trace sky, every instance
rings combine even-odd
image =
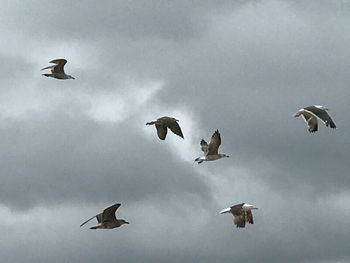
[[[350,117],[345,114],[349,107],[350,59],[350,1],[277,1],[272,0],[202,1],[109,0],[101,1],[2,0],[0,12],[0,191],[0,248],[1,262],[33,263],[92,262],[248,262],[349,263],[350,211],[349,139]],[[309,134],[303,120],[292,116],[299,109],[313,104],[326,106],[337,126],[335,131],[320,124],[317,134]],[[114,203],[121,203],[116,216],[131,222],[117,229],[96,231],[88,229],[94,222],[80,228],[81,223]],[[208,140],[217,128],[221,132],[222,142],[220,151],[231,157],[197,165],[193,160],[202,154],[199,145],[201,138]],[[219,215],[221,209],[242,202],[247,202],[259,207],[254,213],[254,224],[242,229],[235,228],[231,214]],[[179,118],[185,140],[169,132],[165,141],[158,140],[155,128],[144,124],[164,115]],[[42,76],[40,70],[57,58],[68,59],[64,70],[77,79],[62,81]]]

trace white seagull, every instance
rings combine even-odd
[[[211,161],[223,158],[224,157],[230,157],[227,155],[218,153],[219,146],[221,145],[221,136],[218,130],[216,130],[212,136],[209,145],[208,144],[203,138],[200,143],[201,149],[204,153],[204,156],[196,158],[194,162],[198,162],[198,164],[202,163],[204,161]]]
[[[51,69],[51,74],[41,74],[47,77],[52,77],[58,79],[76,79],[70,75],[67,75],[64,71],[64,67],[67,62],[67,60],[65,59],[55,59],[53,60],[52,60],[48,63],[52,63],[56,65],[53,65],[49,66],[42,69],[40,70]]]
[[[246,203],[242,203],[224,209],[220,211],[220,214],[229,213],[233,214],[234,220],[234,224],[235,224],[237,228],[244,228],[246,223],[247,222],[251,224],[255,223],[254,222],[253,219],[253,215],[251,210],[255,209],[259,209],[258,208],[253,206],[253,205]]]
[[[81,227],[87,223],[88,222],[96,217],[97,220],[99,224],[95,226],[90,227],[90,229],[111,229],[119,227],[124,224],[129,224],[129,222],[128,222],[123,219],[117,219],[115,213],[117,209],[122,205],[118,203],[117,203],[103,210],[103,212],[94,216],[87,220],[79,226]]]
[[[145,123],[147,124],[145,125],[155,125],[159,139],[164,140],[165,140],[167,133],[168,128],[175,134],[181,137],[182,138],[184,138],[182,131],[178,123],[176,122],[180,121],[176,119],[171,117],[163,116],[165,117],[158,118],[157,120]]]
[[[315,105],[311,106],[309,106],[301,109],[294,114],[294,117],[299,117],[301,114],[308,125],[308,130],[311,134],[312,133],[316,132],[318,129],[318,118],[323,122],[324,122],[327,127],[329,126],[334,129],[337,127],[331,118],[328,113],[328,109],[323,106]]]

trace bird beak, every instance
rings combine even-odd
[[[125,224],[131,224],[129,222],[125,222]]]

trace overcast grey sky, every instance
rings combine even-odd
[[[0,243],[1,262],[51,263],[74,262],[308,262],[336,263],[350,262],[350,177],[349,173],[350,129],[349,105],[350,99],[350,1],[150,1],[82,1],[2,0],[0,12],[0,215],[2,219]],[[313,104],[327,106],[339,129],[333,131],[320,124],[318,134],[309,134],[304,121],[291,117],[299,108]],[[79,224],[104,208],[116,202],[122,203],[117,216],[132,223],[110,231],[90,231],[87,227],[79,229]],[[192,161],[201,154],[199,144],[201,138],[209,139],[216,128],[220,130],[222,137],[221,151],[232,158],[198,165]],[[255,224],[243,229],[235,229],[231,215],[218,215],[221,209],[240,202],[249,202],[260,208],[255,214]],[[165,141],[158,140],[154,127],[145,126],[146,122],[165,115],[178,117],[186,140],[169,133]],[[67,58],[66,72],[77,79],[62,81],[41,76],[40,69],[56,58]]]

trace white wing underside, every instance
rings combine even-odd
[[[231,207],[227,207],[229,208],[226,208],[220,211],[219,213],[221,214],[225,213],[229,213],[231,211]]]

